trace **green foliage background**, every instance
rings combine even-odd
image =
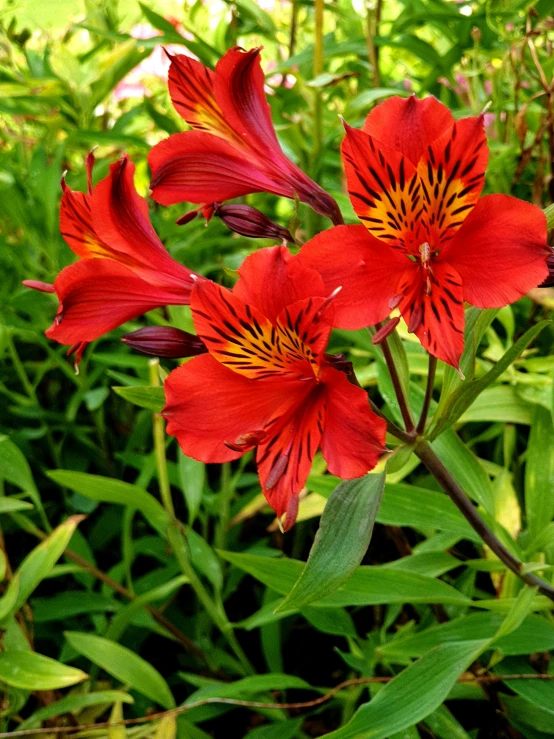
[[[292,600],[275,612],[302,572],[325,503],[337,482],[316,459],[296,528],[283,538],[263,501],[251,459],[210,469],[180,454],[174,439],[166,439],[169,481],[180,526],[171,525],[160,502],[153,438],[153,411],[160,407],[157,368],[120,344],[120,335],[145,323],[192,327],[187,308],[156,312],[98,341],[88,349],[77,376],[63,349],[43,336],[55,313],[54,298],[22,288],[22,279],[50,281],[74,257],[58,233],[59,179],[66,168],[69,186],[85,190],[84,155],[97,145],[95,180],[126,150],[137,164],[137,187],[148,192],[148,147],[185,126],[172,109],[164,81],[147,75],[148,96],[118,100],[113,89],[160,44],[183,44],[210,66],[232,45],[261,46],[275,124],[285,151],[338,200],[349,221],[356,222],[341,181],[339,115],[357,127],[374,104],[391,94],[437,95],[459,117],[480,112],[490,101],[487,123],[491,155],[486,191],[510,193],[546,208],[553,200],[554,104],[542,85],[553,77],[551,0],[477,0],[457,3],[444,0],[339,0],[325,4],[324,72],[314,74],[314,9],[311,1],[259,3],[255,0],[135,3],[4,0],[0,13],[0,624],[1,731],[65,726],[136,716],[211,697],[263,702],[309,701],[346,679],[399,676],[389,683],[354,684],[339,691],[331,701],[299,711],[207,703],[172,717],[125,728],[98,729],[97,736],[280,739],[315,737],[545,738],[554,734],[554,686],[547,681],[503,680],[487,685],[455,682],[470,667],[473,674],[553,673],[554,627],[550,601],[527,589],[493,557],[408,448],[391,460],[371,545],[361,568],[335,591],[311,601]],[[438,368],[435,386],[438,405],[434,447],[506,546],[549,581],[554,563],[553,329],[547,320],[554,305],[552,291],[538,290],[511,308],[467,313],[467,384],[497,370],[455,409],[445,399],[463,384],[450,369]],[[174,225],[187,207],[161,208],[152,203],[151,219],[172,256],[204,274],[230,285],[232,272],[252,249],[267,245],[230,234],[219,221]],[[374,400],[392,414],[399,412],[379,353],[366,333],[334,332],[332,350],[347,353]],[[395,350],[409,363],[411,402],[420,404],[427,371],[427,358],[410,336],[403,332]],[[265,194],[247,199],[284,226],[294,217],[294,204]],[[304,238],[321,226],[302,205],[298,213]],[[327,556],[327,577],[346,566],[339,538],[335,557]],[[149,23],[161,35],[141,40],[129,35],[136,23]],[[515,364],[499,363],[511,344],[525,335]],[[314,138],[314,113],[322,102],[322,142]]]

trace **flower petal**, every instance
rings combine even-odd
[[[271,110],[264,91],[264,76],[260,62],[260,48],[246,50],[236,47],[226,52],[216,65],[214,84],[215,97],[228,124],[241,139],[261,158],[271,157],[275,150],[281,158],[282,152],[276,136],[271,117]]]
[[[477,202],[482,191],[488,159],[488,150],[484,128],[483,116],[461,119],[455,123],[436,140],[424,153],[418,165],[418,169],[424,213],[422,219],[427,236],[427,240],[433,250],[445,244],[453,237]]]
[[[153,199],[164,205],[185,202],[199,203],[220,202],[256,192],[266,192],[290,198],[294,197],[294,190],[287,182],[271,179],[258,169],[258,165],[228,142],[204,132],[196,131],[190,131],[173,135],[151,148],[148,159],[152,173],[151,189]]]
[[[481,199],[450,243],[441,253],[441,257],[449,262],[462,277],[464,299],[479,308],[492,308],[501,307],[517,300],[547,277],[548,271],[546,259],[551,252],[547,245],[547,232],[545,215],[538,207],[509,196],[499,194],[486,196]]]
[[[165,382],[167,403],[162,413],[168,422],[167,433],[176,436],[183,452],[188,456],[207,463],[220,463],[236,459],[245,452],[229,448],[224,442],[233,443],[250,434],[263,431],[268,421],[282,412],[286,413],[304,389],[296,383],[267,380],[261,381],[250,379],[225,367],[210,355],[205,354],[192,359],[171,373]]]
[[[60,231],[65,241],[75,254],[82,258],[110,257],[110,247],[103,243],[96,231],[91,206],[91,196],[86,193],[71,190],[62,179],[63,191],[60,208]]]
[[[325,416],[325,394],[322,384],[310,390],[301,401],[297,400],[287,415],[282,414],[268,430],[269,441],[262,443],[258,446],[257,457],[258,472],[264,495],[279,518],[289,510],[284,530],[289,530],[294,523],[294,517],[289,514],[297,509],[291,502],[299,493],[305,484],[311,468],[313,458],[320,442]]]
[[[412,264],[405,255],[391,249],[368,233],[365,227],[358,225],[336,226],[320,233],[304,245],[296,259],[306,267],[318,271],[323,279],[327,295],[338,287],[343,287],[333,301],[334,315],[334,325],[339,328],[355,330],[372,325],[384,319],[391,311],[390,300],[400,293],[399,286],[406,272],[410,273]]]
[[[379,141],[386,146],[403,154],[416,166],[427,147],[447,129],[452,125],[453,119],[449,109],[433,97],[429,97],[420,100],[413,95],[407,98],[392,97],[375,107],[368,115],[362,130]]]
[[[433,261],[430,275],[422,265],[413,263],[411,272],[407,273],[399,288],[404,297],[399,305],[400,312],[408,325],[410,331],[416,334],[422,345],[428,352],[457,369],[464,346],[464,311],[462,282],[460,276],[450,264],[440,259]]]
[[[274,326],[257,308],[244,303],[230,291],[208,280],[199,280],[195,286],[190,300],[196,331],[214,357],[227,367],[250,378],[264,379],[276,376],[315,379],[317,370],[314,353],[319,351],[320,343],[327,340],[330,327],[318,318],[317,313],[324,300],[317,298],[288,306]],[[310,345],[311,341],[314,345],[314,351]]]
[[[209,132],[217,136],[238,142],[240,141],[229,124],[215,99],[214,90],[214,72],[200,62],[182,54],[171,56],[171,62],[168,78],[168,86],[171,99],[176,110],[190,126],[196,129]]]
[[[416,170],[413,164],[402,154],[383,145],[362,131],[346,126],[346,136],[341,146],[350,198],[355,211],[370,233],[393,248],[412,253],[416,253],[418,245],[426,240],[420,222],[423,211],[423,202]]]
[[[326,415],[321,445],[323,454],[331,473],[343,479],[349,479],[362,476],[375,467],[379,457],[385,449],[386,422],[371,411],[366,392],[361,388],[350,383],[344,373],[328,366],[325,371],[322,379],[326,387]]]
[[[104,244],[109,244],[110,257],[124,264],[151,283],[184,291],[189,293],[192,286],[191,272],[172,258],[165,249],[150,222],[147,201],[137,193],[134,183],[135,166],[125,154],[118,162],[110,166],[110,175],[100,182],[94,190],[91,198],[92,212],[96,232]]]
[[[89,342],[114,329],[128,321],[156,308],[170,304],[179,305],[188,303],[188,296],[183,292],[182,296],[152,285],[139,277],[126,267],[113,261],[105,259],[87,259],[66,267],[57,277],[54,284],[60,303],[58,315],[53,325],[46,332],[47,336],[65,344],[72,344],[85,341]]]
[[[284,246],[276,246],[259,250],[248,256],[239,268],[239,278],[233,289],[233,293],[243,301],[259,309],[270,321],[274,321],[285,307],[305,298],[328,295],[332,290],[326,290],[322,278],[316,270],[307,267]]]

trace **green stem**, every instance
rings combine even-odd
[[[219,519],[217,529],[215,536],[215,545],[217,549],[225,549],[226,545],[226,532],[230,517],[231,502],[234,495],[234,479],[231,474],[231,467],[229,462],[222,465],[221,480],[221,486],[219,494]]]
[[[424,432],[427,419],[431,402],[437,363],[437,359],[433,355],[429,354],[428,372],[426,390],[422,409],[419,421],[416,430],[418,434],[423,434]]]
[[[554,587],[544,581],[532,573],[525,572],[523,563],[508,550],[499,540],[479,515],[476,509],[449,471],[437,456],[427,441],[422,441],[416,446],[415,453],[447,493],[466,519],[486,544],[511,571],[527,584],[532,587],[538,587],[539,591],[554,601]]]
[[[164,421],[161,415],[153,413],[153,428],[155,455],[161,500],[169,518],[168,537],[171,548],[177,559],[178,563],[203,607],[215,625],[219,629],[238,659],[246,674],[254,674],[254,670],[239,643],[223,608],[214,601],[193,568],[186,539],[186,531],[184,525],[175,518],[175,512],[171,494],[165,449],[165,436]],[[150,384],[155,387],[160,385],[158,370],[159,366],[159,359],[152,359],[149,363]]]
[[[415,427],[414,421],[406,397],[404,393],[392,354],[389,347],[387,337],[381,341],[381,345],[385,360],[388,368],[404,423],[407,434],[413,434]]]
[[[313,138],[311,168],[311,176],[317,183],[323,144],[323,96],[321,87],[315,87],[313,93]],[[324,67],[324,0],[314,0],[314,11],[315,15],[313,75],[314,79],[322,74]],[[307,232],[308,238],[312,237],[320,230],[321,216],[310,209],[307,221]]]

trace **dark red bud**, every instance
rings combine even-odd
[[[216,207],[214,215],[220,218],[229,229],[246,237],[253,238],[266,238],[294,243],[294,239],[288,230],[272,221],[260,211],[248,205],[236,204],[227,204]]]
[[[330,219],[334,225],[342,225],[344,222],[340,209],[336,201],[326,192],[322,190],[311,192],[307,204],[316,212]]]
[[[548,256],[546,261],[549,270],[549,274],[543,283],[538,287],[550,287],[554,286],[554,252]]]
[[[207,352],[205,345],[198,337],[178,329],[170,327],[146,327],[121,337],[124,343],[134,349],[145,354],[159,357],[174,358],[181,358],[195,356]]]

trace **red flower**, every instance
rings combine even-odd
[[[340,212],[334,200],[285,156],[277,140],[264,90],[264,76],[260,64],[259,49],[243,50],[237,47],[228,51],[219,61],[214,72],[197,61],[183,55],[173,56],[169,74],[169,92],[176,110],[194,130],[173,135],[150,150],[149,161],[153,175],[151,185],[153,199],[164,205],[187,201],[194,203],[219,202],[257,192],[267,192],[290,198],[297,196],[317,212],[328,217],[335,223],[342,223]]]
[[[304,265],[319,270],[328,291],[340,284],[343,288],[335,303],[335,321],[341,328],[356,329],[382,321],[397,305],[408,326],[430,353],[457,368],[463,348],[464,300],[480,308],[495,308],[514,302],[547,277],[546,219],[540,208],[505,195],[491,195],[480,198],[488,156],[482,116],[454,121],[448,109],[432,97],[422,100],[395,97],[376,107],[368,116],[362,131],[347,127],[342,149],[350,199],[363,225],[339,226],[319,234],[302,248],[299,258]]]
[[[385,422],[370,410],[366,394],[361,388],[349,382],[346,374],[334,368],[324,354],[331,328],[332,298],[325,298],[322,280],[315,271],[305,268],[281,246],[261,250],[247,258],[240,270],[240,278],[232,292],[207,280],[198,280],[193,289],[191,305],[195,326],[209,353],[194,358],[170,374],[165,384],[167,403],[163,413],[168,422],[167,432],[176,436],[185,454],[202,461],[220,463],[236,459],[255,447],[259,476],[264,494],[280,519],[286,513],[285,530],[295,522],[299,493],[307,479],[315,452],[320,447],[332,473],[344,478],[360,477],[375,466],[385,443]]]
[[[136,191],[133,178],[135,166],[126,155],[110,167],[110,174],[92,188],[91,177],[94,158],[90,154],[87,160],[89,188],[87,193],[73,191],[62,181],[63,192],[60,215],[60,228],[65,241],[81,260],[62,270],[51,289],[57,293],[60,305],[54,324],[45,332],[47,336],[82,352],[85,344],[132,319],[160,306],[188,304],[193,283],[190,271],[170,257],[155,232],[149,220],[147,203]],[[26,281],[27,286],[39,289],[33,281]]]

